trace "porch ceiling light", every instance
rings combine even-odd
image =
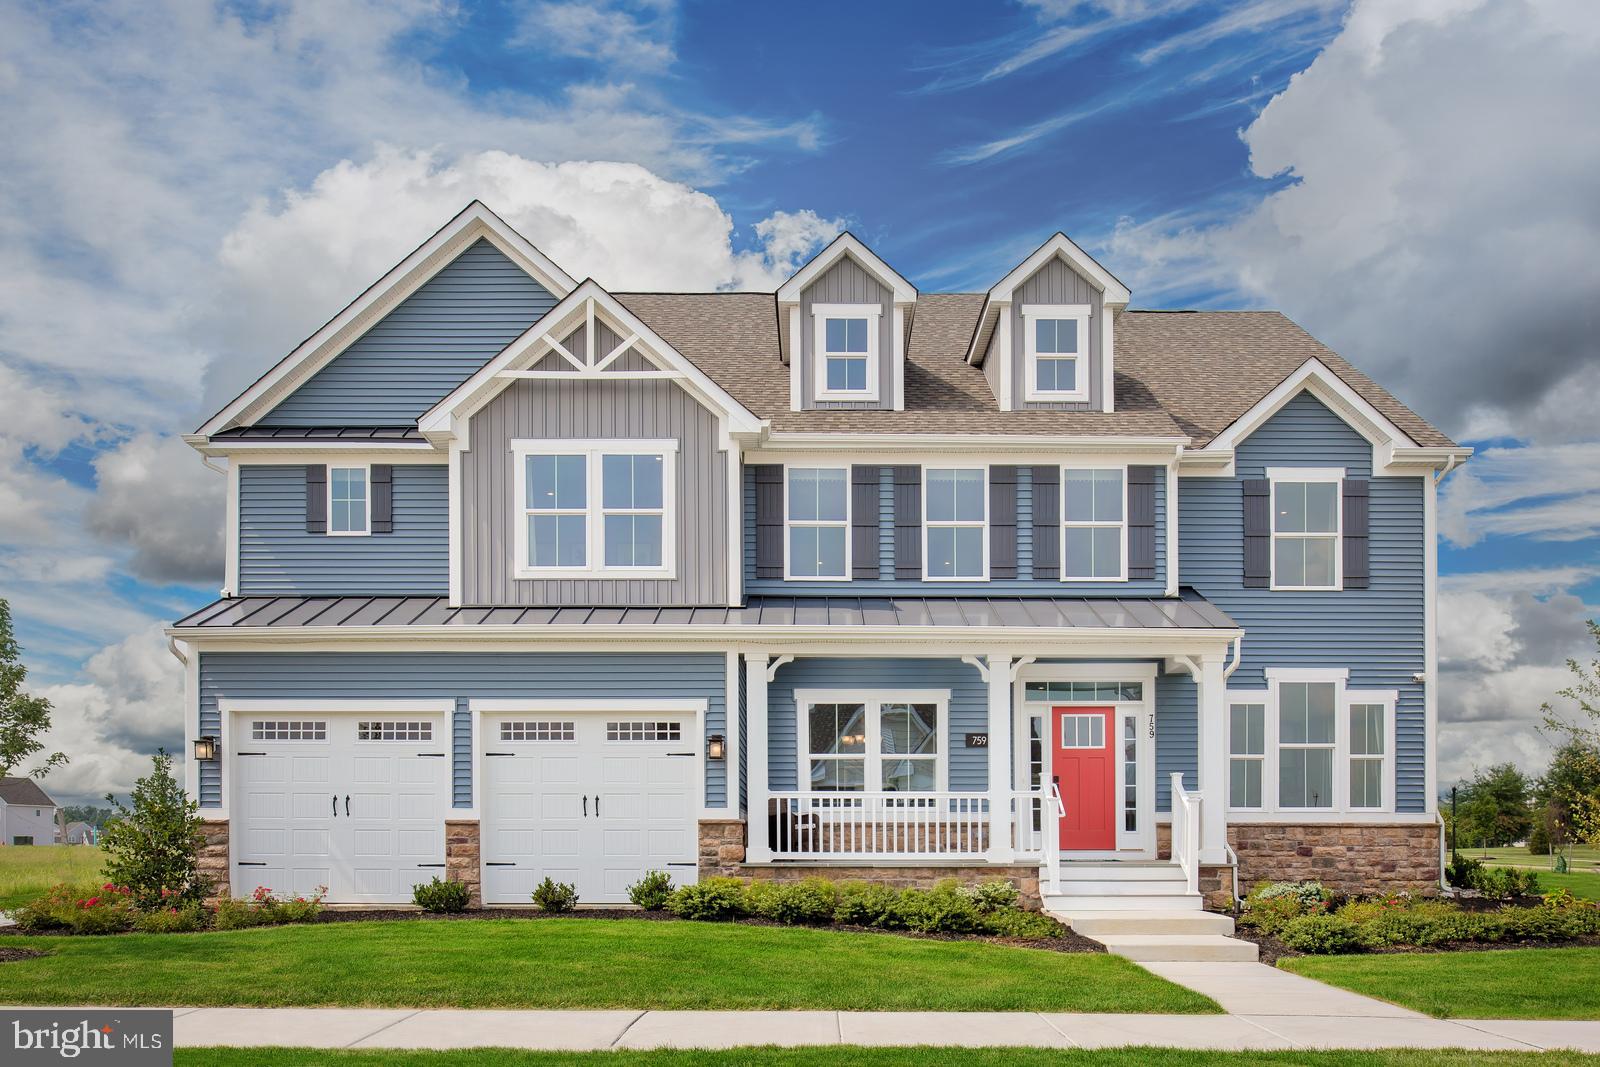
[[[195,739],[193,745],[194,759],[199,762],[208,762],[217,760],[217,738],[210,736],[203,736]]]
[[[707,742],[707,757],[711,760],[722,760],[726,758],[726,749],[725,736],[718,734],[708,735]]]

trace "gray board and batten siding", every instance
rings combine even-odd
[[[1054,257],[1016,289],[1011,308],[1012,372],[1013,402],[1018,409],[1097,411],[1102,409],[1103,360],[1102,355],[1103,316],[1107,313],[1103,303],[1103,294],[1059,257]],[[1023,308],[1028,305],[1084,304],[1092,308],[1086,328],[1087,332],[1089,400],[1085,402],[1071,401],[1027,401],[1026,323],[1023,317]],[[990,377],[991,386],[995,386],[995,378]]]
[[[555,306],[556,298],[486,239],[478,240],[405,299],[262,418],[260,424],[275,426],[408,426]]]
[[[221,736],[220,700],[333,700],[435,699],[456,701],[456,712],[446,727],[452,741],[453,807],[472,807],[471,726],[465,703],[473,699],[603,700],[700,699],[706,702],[705,733],[726,733],[726,656],[721,653],[502,653],[202,652],[199,664],[199,736]],[[221,807],[223,792],[222,761],[201,762],[199,798],[202,809]],[[726,798],[727,761],[706,760],[706,805],[721,806]]]
[[[461,454],[462,526],[462,599],[469,604],[536,605],[557,604],[711,605],[728,603],[727,454],[719,446],[717,417],[672,381],[629,380],[615,381],[585,380],[515,380],[472,417],[471,448]],[[514,579],[515,478],[512,442],[521,439],[676,439],[676,571],[672,579]],[[597,354],[602,357],[621,339],[602,327],[597,333]]]
[[[800,312],[800,364],[802,409],[893,409],[893,315],[897,313],[893,300],[893,293],[847,254],[821,275],[801,293]],[[811,309],[817,304],[875,304],[880,308],[877,344],[877,399],[872,401],[817,400],[815,360],[816,330]]]

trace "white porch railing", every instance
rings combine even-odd
[[[1201,808],[1201,795],[1184,790],[1181,773],[1174,772],[1171,777],[1172,817],[1171,858],[1182,868],[1189,893],[1197,893],[1199,888],[1199,871]]]
[[[772,793],[769,802],[769,841],[774,859],[858,859],[868,857],[918,859],[983,858],[989,849],[989,799],[986,793],[964,792],[789,792]]]
[[[1047,892],[1059,894],[1061,863],[1060,840],[1060,822],[1065,816],[1065,809],[1058,787],[1052,783],[1047,790],[1021,791],[1012,794],[1014,817],[1014,850],[1018,860],[1037,859],[1041,866],[1041,877],[1047,880]]]

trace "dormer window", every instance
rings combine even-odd
[[[877,400],[877,381],[878,323],[882,308],[875,305],[845,305],[819,304],[812,307],[815,324],[815,340],[816,392],[819,399],[844,400]]]
[[[1025,347],[1026,357],[1025,400],[1030,401],[1085,401],[1089,400],[1088,381],[1088,329],[1091,312],[1090,305],[1030,305],[1023,307],[1022,312],[1026,333]]]

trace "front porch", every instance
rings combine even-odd
[[[1207,647],[1158,654],[1146,643],[1096,658],[1060,656],[1053,649],[996,651],[981,655],[911,655],[903,648],[854,654],[753,651],[742,652],[743,856],[737,865],[726,832],[714,848],[717,870],[754,877],[872,877],[890,882],[1004,876],[1042,897],[1136,898],[1145,905],[1199,907],[1203,868],[1229,863],[1223,795],[1208,804],[1205,790],[1226,788],[1226,739],[1201,723],[1225,723],[1224,694],[1232,634],[1212,632]]]

